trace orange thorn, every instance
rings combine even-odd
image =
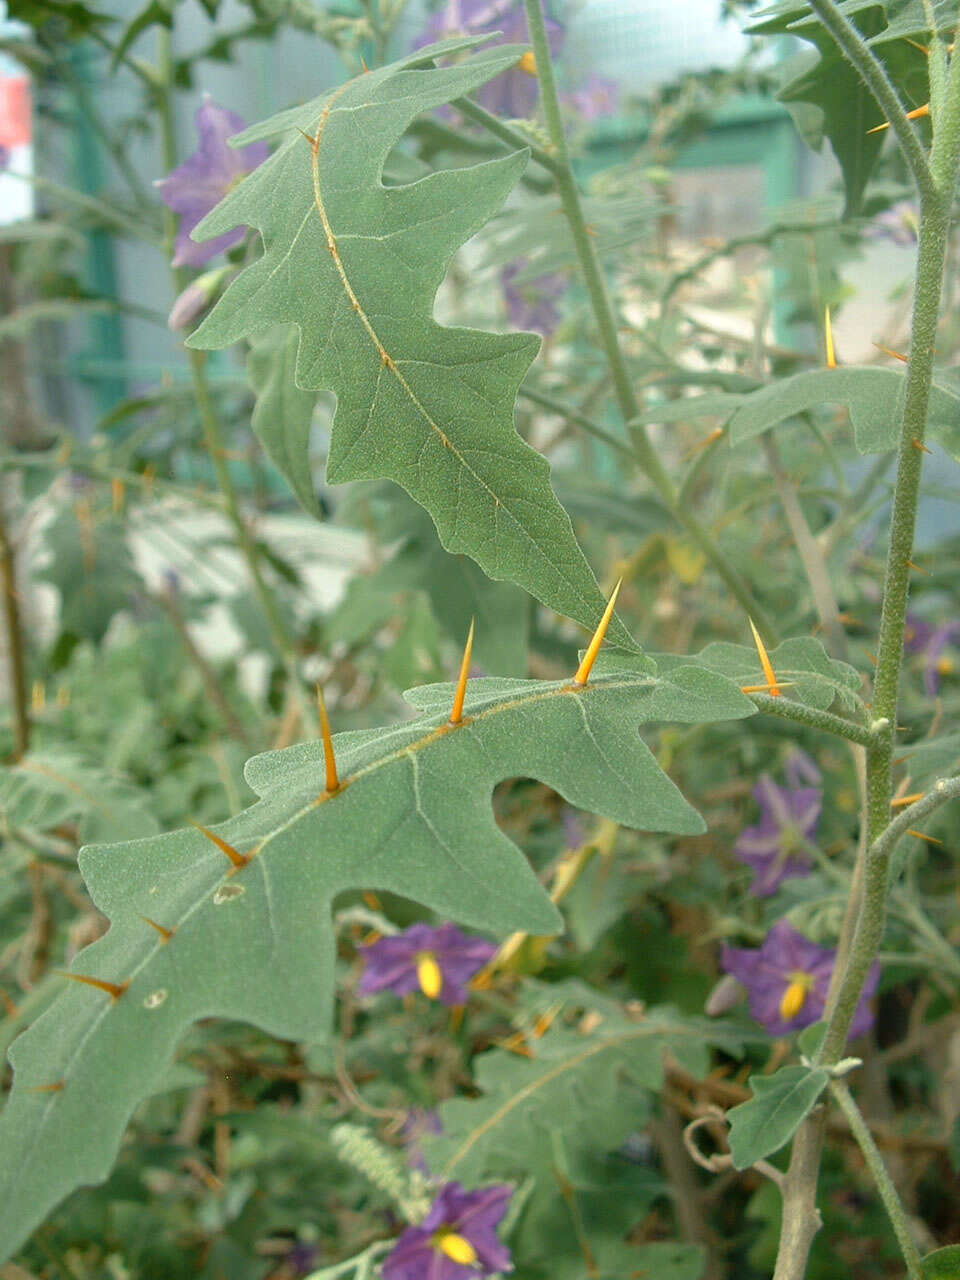
[[[610,597],[602,617],[596,629],[573,680],[574,686],[585,687],[589,676],[609,625],[623,580],[621,577],[617,582]]]
[[[449,724],[455,726],[462,722],[465,696],[474,635],[474,618],[471,622],[463,654],[454,698],[449,720]]]
[[[191,819],[190,823],[223,852],[236,871],[242,868],[250,861],[250,856],[241,853],[228,843],[207,828]]]
[[[922,574],[927,575],[929,571],[909,560],[906,561],[907,566],[913,570]]]
[[[753,685],[741,686],[741,692],[745,694],[761,692],[768,693],[772,696],[776,696],[772,691],[786,688],[793,687],[794,682],[777,682],[771,685],[766,683]]]
[[[377,911],[381,910],[381,904],[377,895],[371,891],[363,891],[361,895],[363,901],[370,910]]]
[[[918,438],[914,437],[911,441],[912,447],[918,451],[928,454],[932,454],[932,451],[923,444]]]
[[[124,481],[114,476],[111,480],[112,506],[115,514],[120,514],[123,508],[125,488]]]
[[[145,916],[140,917],[160,935],[164,943],[168,942],[174,935],[174,930],[165,927],[150,918]]]
[[[56,1093],[62,1091],[65,1086],[65,1081],[62,1079],[48,1084],[32,1087],[29,1092],[38,1093]]]
[[[827,367],[832,369],[837,368],[833,338],[830,308],[826,306],[825,311],[824,326],[826,357],[826,363]]]
[[[911,39],[904,37],[905,41],[910,45],[921,52],[926,56],[929,56],[929,48]]]
[[[462,1025],[464,1016],[465,1006],[461,1004],[452,1007],[450,1011],[449,1022],[450,1033],[454,1033],[458,1031]]]
[[[877,342],[871,343],[876,349],[893,358],[904,363],[909,363],[909,356],[891,349]]]
[[[369,73],[369,69],[362,54],[359,55],[362,68],[364,73]]]
[[[767,683],[771,697],[781,696],[774,670],[762,640],[752,620],[748,618],[760,661],[761,667]]]
[[[877,665],[877,660],[876,656],[869,651],[864,649],[863,651],[870,662],[876,667]]]
[[[930,104],[927,103],[906,113],[906,119],[911,120],[929,116],[930,112]],[[886,130],[889,126],[889,122],[885,122],[867,131],[867,135]]]
[[[724,435],[725,428],[718,426],[711,431],[700,441],[692,446],[684,455],[683,460],[685,461],[713,443]]]
[[[909,805],[923,798],[924,793],[918,792],[893,799],[890,803],[891,807],[901,807]]]
[[[325,785],[324,796],[331,796],[339,790],[340,785],[338,777],[329,721],[320,684],[317,684],[317,699],[324,753],[325,773]]]
[[[56,971],[59,975],[73,981],[94,987],[109,994],[114,1001],[124,993],[129,985],[129,981],[125,981],[119,984],[87,976],[64,971]]]
[[[906,833],[924,841],[941,846],[944,845],[944,841],[913,829],[907,829]]]

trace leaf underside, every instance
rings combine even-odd
[[[0,1121],[0,1256],[7,1257],[55,1204],[74,1187],[106,1177],[132,1110],[159,1082],[186,1027],[201,1017],[218,1016],[248,1021],[277,1036],[310,1041],[327,1033],[333,995],[334,936],[330,908],[338,893],[362,887],[406,895],[447,918],[500,934],[520,929],[539,934],[556,933],[562,920],[519,850],[496,826],[490,802],[494,786],[506,777],[527,776],[542,780],[574,805],[632,827],[687,833],[703,831],[703,822],[659,767],[637,733],[637,723],[661,718],[683,722],[744,717],[756,711],[752,703],[718,674],[693,668],[668,679],[627,672],[597,678],[582,690],[565,683],[491,679],[470,682],[462,726],[448,727],[452,685],[425,686],[406,695],[423,714],[398,726],[339,734],[334,741],[342,789],[323,799],[323,747],[306,743],[249,760],[245,778],[262,799],[218,830],[222,838],[251,861],[238,870],[196,829],[80,851],[80,865],[93,902],[112,920],[108,933],[77,957],[77,972],[129,986],[118,999],[75,983],[13,1044],[14,1090]],[[144,918],[175,932],[167,941]]]
[[[520,47],[500,46],[448,68],[422,66],[432,58],[473,47],[478,40],[459,40],[428,47],[390,66],[361,75],[303,107],[290,110],[239,136],[239,140],[285,134],[274,154],[234,189],[195,231],[205,239],[244,223],[261,231],[264,255],[236,279],[187,344],[218,349],[277,324],[297,325],[296,383],[304,391],[326,388],[338,396],[326,472],[329,483],[387,477],[402,485],[431,514],[445,549],[470,555],[490,577],[514,581],[551,608],[589,627],[596,625],[605,603],[564,511],[550,487],[548,462],[518,436],[512,420],[517,389],[539,349],[539,337],[526,333],[497,334],[438,325],[433,318],[434,299],[453,253],[499,209],[526,165],[526,151],[465,168],[441,170],[414,183],[385,187],[381,180],[387,156],[417,115],[469,92],[518,61]],[[635,650],[635,643],[616,619],[610,639]],[[308,459],[298,444],[297,468],[306,473],[297,490],[310,488]]]

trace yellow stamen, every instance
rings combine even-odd
[[[532,76],[537,77],[537,71],[535,57],[532,51],[528,50],[522,56],[516,65],[518,69],[523,71]]]
[[[417,957],[417,976],[421,991],[430,999],[435,999],[439,996],[443,983],[443,978],[441,970],[433,954],[425,951]]]
[[[906,113],[906,119],[911,120],[929,116],[930,112],[930,104],[927,103]],[[885,122],[867,131],[867,135],[885,130],[889,127],[889,122]]]
[[[909,356],[889,348],[879,343],[873,342],[872,344],[876,349],[889,356],[904,363],[909,363]]]
[[[438,1249],[456,1263],[467,1266],[473,1266],[477,1260],[476,1251],[466,1238],[454,1232],[442,1232],[437,1236],[436,1243]]]
[[[318,683],[317,688],[317,700],[324,752],[325,774],[325,788],[324,795],[331,796],[339,790],[339,782],[329,721],[321,688]]]
[[[754,641],[760,661],[761,667],[769,689],[770,696],[777,697],[781,695],[773,667],[759,633],[752,620],[748,618]]]
[[[792,980],[784,992],[779,1008],[780,1015],[785,1021],[789,1021],[798,1015],[804,1006],[811,983],[810,975],[796,971],[791,976]]]
[[[449,720],[450,724],[455,726],[461,723],[463,716],[463,710],[474,635],[474,621],[472,618],[462,658],[455,695]]]
[[[919,792],[907,795],[891,800],[890,804],[892,809],[906,806],[914,803],[922,799],[924,793]]]
[[[955,664],[952,658],[944,656],[937,660],[936,664],[936,670],[939,675],[952,675],[955,669]]]
[[[209,840],[218,847],[231,863],[234,869],[238,870],[245,866],[250,860],[250,855],[243,854],[207,828],[190,819],[191,824],[197,829]]]
[[[833,338],[830,308],[826,306],[825,311],[824,326],[826,357],[826,363],[827,367],[832,369],[837,368]]]
[[[622,583],[622,578],[617,582],[609,599],[607,606],[585,653],[582,661],[573,679],[573,685],[581,687],[586,686],[589,675],[609,625]]]

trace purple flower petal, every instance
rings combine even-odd
[[[496,31],[501,33],[491,47],[505,43],[528,43],[529,35],[522,7],[518,0],[448,0],[447,4],[430,19],[415,48],[460,33],[472,35]],[[536,77],[521,69],[509,69],[478,89],[477,98],[487,110],[506,118],[526,118],[532,114],[537,101],[538,85]],[[546,18],[546,28],[551,57],[556,58],[565,40],[566,28],[552,19]]]
[[[753,795],[761,810],[760,823],[742,830],[734,846],[734,854],[741,861],[753,868],[756,876],[750,890],[757,896],[771,896],[783,881],[792,876],[804,876],[810,873],[809,860],[803,849],[803,844],[814,839],[822,805],[822,794],[815,788],[790,789],[780,787],[765,773],[753,788]]]
[[[721,966],[747,989],[751,1014],[772,1036],[784,1036],[820,1020],[823,1015],[836,954],[834,950],[820,947],[792,928],[786,920],[780,920],[771,928],[759,949],[722,947]],[[879,979],[879,965],[875,964],[871,970],[850,1029],[850,1035],[860,1035],[872,1025],[873,1015],[868,1002],[875,992]],[[809,983],[802,1006],[792,1018],[782,1017],[781,1006],[786,991],[797,979],[799,974]]]
[[[572,105],[585,120],[592,121],[611,116],[616,112],[619,98],[619,86],[616,81],[592,72],[578,89],[564,93],[563,98]]]
[[[560,273],[550,273],[520,284],[513,284],[514,278],[527,263],[522,259],[503,268],[500,274],[500,278],[511,322],[518,329],[532,330],[546,336],[553,332],[559,322],[560,312],[555,303],[567,290],[567,277]]]
[[[466,935],[450,922],[437,927],[418,923],[399,934],[382,938],[362,950],[367,965],[358,985],[358,994],[366,996],[386,989],[402,995],[419,989],[418,962],[420,956],[427,953],[435,959],[444,981],[438,997],[441,1002],[450,1006],[465,1003],[467,998],[466,984],[496,954],[497,946],[483,939]]]
[[[246,123],[237,114],[205,98],[194,117],[200,144],[195,152],[157,184],[165,204],[180,215],[173,266],[199,266],[243,239],[245,232],[242,227],[199,245],[190,239],[190,232],[224,197],[240,180],[265,160],[270,152],[266,144],[260,141],[238,149],[228,147],[228,139],[244,129]]]
[[[406,1229],[382,1264],[383,1280],[474,1280],[493,1273],[512,1269],[510,1253],[496,1235],[496,1228],[504,1216],[512,1191],[508,1185],[497,1185],[470,1192],[465,1192],[458,1182],[444,1184],[422,1224]],[[468,1265],[456,1262],[439,1248],[438,1235],[445,1232],[457,1234],[471,1245],[476,1255],[476,1263]]]

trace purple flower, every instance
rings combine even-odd
[[[750,890],[757,896],[771,896],[787,877],[809,875],[809,863],[804,846],[814,838],[822,806],[822,793],[816,788],[787,789],[776,785],[768,774],[763,774],[753,790],[753,795],[761,810],[760,823],[742,830],[734,846],[734,853],[737,858],[753,868],[755,877]]]
[[[442,1133],[444,1127],[436,1110],[414,1107],[408,1113],[402,1126],[400,1135],[407,1148],[407,1160],[410,1167],[426,1175],[428,1171],[425,1159],[420,1144],[424,1137]]]
[[[866,234],[870,239],[881,240],[885,239],[901,247],[914,246],[918,240],[918,227],[917,210],[913,203],[904,199],[877,215],[867,227]]]
[[[557,273],[547,274],[523,283],[513,284],[514,278],[525,266],[525,259],[502,268],[500,278],[511,323],[517,328],[536,331],[547,337],[556,327],[561,316],[556,301],[566,292],[567,282],[565,275]]]
[[[822,774],[814,759],[806,752],[799,748],[794,748],[785,762],[785,772],[789,786],[795,788],[799,788],[805,783],[815,786],[820,784],[822,780]]]
[[[512,1269],[510,1252],[497,1237],[496,1228],[503,1217],[512,1194],[512,1188],[504,1183],[465,1193],[459,1183],[451,1182],[444,1185],[421,1224],[406,1229],[382,1264],[382,1280],[476,1280],[480,1277]]]
[[[759,949],[743,949],[723,946],[721,958],[722,968],[740,981],[747,990],[751,1015],[773,1036],[784,1036],[822,1019],[836,953],[812,942],[791,927],[785,919],[773,925]],[[862,1034],[872,1025],[873,1015],[868,1002],[877,989],[880,971],[879,964],[873,963],[848,1034],[855,1036]]]
[[[619,86],[616,81],[592,72],[580,88],[563,94],[564,99],[574,107],[585,121],[592,121],[610,116],[618,109]]]
[[[951,674],[955,669],[955,662],[948,656],[944,656],[943,650],[956,639],[960,638],[960,622],[948,622],[935,627],[912,613],[908,613],[904,634],[904,646],[906,651],[923,655],[924,686],[928,696],[935,697],[939,691],[939,676]]]
[[[11,152],[8,146],[0,144],[0,172],[4,172],[8,168],[11,157]]]
[[[431,18],[417,43],[417,47],[457,34],[475,35],[498,30],[502,35],[492,44],[511,43],[527,44],[530,40],[522,5],[516,0],[447,0],[446,5]],[[488,111],[509,118],[527,118],[533,113],[538,94],[536,74],[517,65],[478,89],[477,98]],[[565,27],[547,17],[546,26],[551,58],[556,58],[565,39]]]
[[[384,937],[362,949],[367,966],[357,987],[359,995],[369,995],[386,989],[402,995],[419,989],[430,998],[451,1006],[466,1003],[466,983],[497,953],[496,945],[482,939],[467,936],[450,922],[437,927],[417,923],[397,935]]]
[[[245,121],[235,113],[214,103],[208,96],[194,115],[200,141],[198,150],[157,184],[165,204],[180,215],[173,266],[199,266],[244,239],[245,231],[240,227],[199,245],[190,239],[190,232],[245,176],[268,158],[269,150],[265,142],[257,142],[238,149],[229,148],[226,141],[245,127]]]

